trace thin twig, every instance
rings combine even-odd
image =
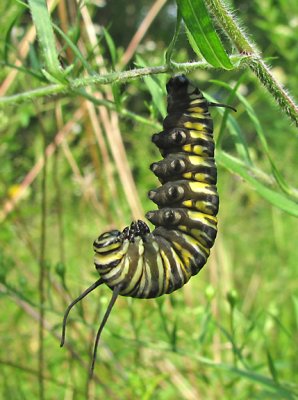
[[[56,200],[57,213],[58,235],[59,260],[65,266],[65,256],[64,241],[63,210],[62,195],[60,182],[59,175],[60,177],[59,170],[59,146],[54,154],[55,154],[53,166],[53,179],[56,192],[55,194]],[[60,105],[56,106],[56,119],[59,131],[63,130],[63,126],[62,111]],[[59,5],[62,3],[64,4],[64,2],[60,2]],[[65,11],[63,7],[62,6],[62,10]]]
[[[203,61],[198,62],[174,63],[170,65],[165,65],[132,69],[127,71],[98,74],[82,78],[73,79],[67,83],[59,83],[46,86],[14,95],[4,97],[0,97],[0,106],[19,103],[37,98],[66,93],[68,96],[71,91],[82,87],[86,87],[92,85],[109,85],[113,83],[123,83],[130,80],[149,75],[165,73],[188,73],[200,69],[214,69],[211,65]],[[247,55],[241,56],[231,56],[230,60],[235,63],[234,68],[237,69],[241,69],[247,67],[252,61],[253,56]]]
[[[45,294],[45,286],[46,272],[45,257],[46,235],[46,227],[47,205],[47,193],[46,189],[47,185],[47,162],[46,151],[47,147],[46,140],[46,132],[41,125],[41,130],[43,138],[44,160],[45,160],[41,180],[41,226],[40,247],[39,270],[39,280],[38,285],[40,306],[39,315],[40,315],[39,322],[38,336],[39,338],[38,365],[39,399],[44,400],[45,396],[44,382],[43,378],[45,369],[44,348],[44,332],[43,325],[45,314],[45,310],[44,308],[46,299]]]

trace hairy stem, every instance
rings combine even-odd
[[[279,106],[290,118],[298,127],[298,108],[294,101],[278,81],[274,77],[271,73],[269,68],[262,59],[255,45],[249,40],[247,36],[240,27],[239,24],[234,16],[229,10],[222,0],[205,0],[209,9],[219,24],[226,33],[241,54],[248,54],[252,56],[250,60],[249,67],[272,96]]]
[[[37,98],[64,93],[69,94],[72,90],[93,85],[102,85],[111,84],[116,82],[121,83],[140,77],[150,75],[164,73],[187,73],[199,69],[209,69],[214,68],[209,64],[203,61],[197,62],[173,63],[170,65],[164,65],[152,67],[139,68],[121,72],[116,72],[98,75],[89,76],[85,78],[78,78],[68,82],[69,83],[62,83],[54,84],[10,96],[0,97],[0,106],[19,103]],[[245,56],[231,56],[230,59],[234,64],[235,68],[239,69],[247,67],[250,63],[251,56],[243,55]]]

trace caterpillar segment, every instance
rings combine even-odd
[[[159,209],[147,212],[146,217],[155,227],[152,232],[144,221],[134,221],[122,231],[114,230],[102,234],[94,242],[94,263],[100,278],[89,288],[70,304],[64,315],[61,344],[63,346],[65,337],[66,321],[70,310],[75,304],[100,285],[105,284],[114,292],[98,331],[95,342],[91,370],[93,372],[99,338],[118,295],[145,299],[154,298],[171,293],[186,284],[192,276],[196,275],[206,263],[217,234],[217,217],[219,202],[216,186],[217,172],[214,157],[213,123],[209,110],[210,106],[229,107],[223,104],[211,103],[205,99],[199,89],[189,82],[185,76],[181,75],[170,79],[167,85],[167,115],[163,122],[163,131],[152,136],[152,141],[159,149],[163,159],[150,165],[150,169],[160,181],[161,186],[148,192],[148,196],[157,205]]]

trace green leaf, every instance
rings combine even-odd
[[[270,152],[266,137],[263,130],[262,126],[258,117],[254,110],[245,97],[238,92],[231,91],[235,93],[238,98],[245,108],[246,111],[255,128],[257,134],[263,147],[263,149],[269,161],[271,166],[271,170],[274,177],[281,190],[289,196],[291,196],[296,202],[298,199],[298,194],[297,190],[291,187],[286,181],[279,171],[274,162]],[[215,80],[211,81],[215,83],[220,86],[224,87],[231,92],[230,86],[224,82]]]
[[[88,72],[90,75],[94,74],[94,72],[91,67],[82,54],[77,46],[68,36],[68,35],[63,32],[57,25],[53,23],[53,27],[59,34],[63,39],[66,43],[71,49],[76,56],[81,62],[84,67]]]
[[[112,91],[116,108],[116,109],[119,114],[121,109],[122,103],[122,98],[119,84],[117,83],[113,83],[112,86]]]
[[[46,1],[44,0],[29,0],[29,5],[33,20],[37,33],[45,64],[48,73],[59,80],[62,74],[62,69],[59,62],[58,57],[55,40],[50,15],[48,11]]]
[[[236,95],[237,91],[245,76],[245,73],[241,75],[237,82],[232,89],[230,87],[230,94],[227,100],[227,104],[231,104],[233,101]],[[218,138],[217,140],[220,144],[224,133],[224,132],[228,116],[230,112],[230,109],[228,108],[227,107],[224,111],[223,117],[218,135]],[[247,151],[248,154],[248,147],[245,140],[245,143],[247,147],[246,151]],[[244,135],[243,137],[242,132],[241,130],[241,135],[244,139]]]
[[[180,11],[186,26],[193,40],[189,41],[195,51],[200,53],[210,64],[217,68],[232,69],[233,67],[217,34],[213,26],[212,21],[206,8],[203,0],[177,0],[177,4],[179,11]],[[193,46],[195,42],[196,46]]]
[[[166,108],[164,100],[164,92],[162,88],[165,85],[161,85],[157,77],[153,76],[146,76],[148,77],[144,77],[144,81],[152,97],[152,100],[154,105],[156,109],[161,115],[164,118],[166,115]],[[137,56],[137,65],[143,67],[147,66],[144,61],[140,56]]]
[[[237,152],[241,158],[248,164],[252,164],[249,153],[248,145],[240,127],[238,123],[231,113],[229,109],[217,108],[216,109],[219,114],[223,115],[223,119],[222,124],[226,125],[229,129],[230,133],[234,140],[235,145]],[[224,129],[221,127],[217,140],[216,144],[217,148],[221,147],[222,138]],[[204,97],[208,100],[215,103],[218,101],[209,95],[204,93]]]
[[[109,50],[109,52],[111,57],[112,67],[114,70],[117,62],[117,53],[115,44],[113,39],[109,32],[104,28],[103,29],[104,36]]]
[[[277,371],[275,366],[274,361],[272,357],[268,348],[266,350],[267,357],[267,361],[268,367],[270,371],[272,377],[275,382],[278,383],[278,376]]]
[[[177,18],[176,22],[175,31],[172,39],[165,54],[165,61],[168,66],[171,62],[171,59],[174,48],[178,37],[180,32],[181,27],[182,17],[180,12],[178,8],[177,11]]]
[[[20,16],[23,11],[22,9],[17,9],[16,13],[13,18],[9,25],[3,41],[4,52],[3,57],[3,61],[6,63],[8,63],[8,58],[9,60],[8,53],[10,48],[14,48],[13,47],[11,44],[11,33],[16,24],[16,23],[20,17]]]
[[[298,297],[294,296],[293,297],[293,304],[295,315],[297,330],[298,328]]]
[[[216,154],[216,158],[217,162],[229,170],[235,173],[240,176],[246,181],[252,185],[259,195],[266,199],[269,203],[293,216],[298,217],[298,204],[283,194],[275,191],[271,189],[266,186],[261,182],[254,177],[254,169],[247,165],[242,161],[220,150],[218,150]]]

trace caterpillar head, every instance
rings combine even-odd
[[[189,84],[189,80],[187,79],[185,75],[181,74],[171,78],[168,82],[166,86],[167,91],[169,95],[173,93],[173,92],[177,94],[177,92],[182,91],[186,91]]]
[[[136,221],[131,223],[130,227],[125,228],[123,232],[124,239],[128,239],[129,241],[133,243],[136,237],[140,237],[144,239],[146,235],[150,234],[150,230],[148,226],[144,221],[138,220]]]
[[[179,75],[174,77],[169,80],[166,86],[168,95],[167,99],[168,101],[168,110],[176,108],[175,103],[179,110],[179,104],[189,101],[189,96],[194,94],[200,98],[203,98],[200,90],[196,87],[187,79],[185,75]]]

